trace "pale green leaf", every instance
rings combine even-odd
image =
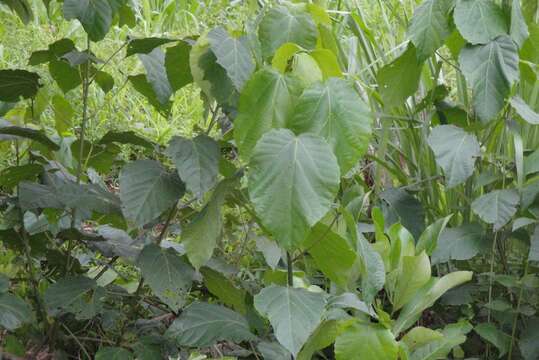
[[[394,311],[400,309],[412,299],[418,290],[428,282],[431,276],[431,264],[428,256],[424,251],[417,256],[404,256],[401,268],[397,270],[396,282],[394,290],[391,295]]]
[[[424,327],[420,326],[416,326],[406,333],[402,340],[407,346],[409,351],[413,351],[417,348],[427,344],[434,341],[439,340],[443,338],[443,334],[439,331]]]
[[[484,222],[494,225],[494,231],[498,230],[508,223],[516,212],[520,200],[517,190],[495,190],[489,193],[483,195],[473,201],[471,206],[474,213],[478,215]]]
[[[321,293],[310,292],[304,289],[287,287],[276,286],[272,285],[263,289],[254,299],[254,305],[258,312],[268,318],[273,327],[275,336],[279,342],[295,356],[296,356],[302,347],[321,322],[325,304],[325,299]]]
[[[251,159],[249,173],[249,195],[257,213],[263,223],[282,246],[290,249],[298,245],[304,240],[312,226],[317,222],[329,211],[338,190],[340,176],[337,160],[333,154],[329,145],[321,138],[312,134],[303,134],[296,137],[290,130],[280,129],[267,132],[257,144]]]
[[[430,256],[436,248],[440,237],[444,230],[452,215],[447,216],[447,217],[439,219],[427,227],[420,237],[417,243],[416,248],[416,254],[424,250]]]
[[[147,54],[139,54],[138,56],[145,68],[147,81],[151,84],[157,99],[162,106],[168,103],[170,98],[173,93],[172,87],[169,81],[165,65],[165,53],[158,47]]]
[[[376,360],[380,359],[389,360],[397,360],[398,356],[398,345],[391,331],[379,324],[363,322],[357,319],[352,319],[343,323],[335,344],[335,356],[336,360]]]
[[[524,18],[520,4],[520,0],[516,0],[511,2],[511,13],[510,34],[512,38],[517,44],[520,49],[530,34],[528,30],[528,27]]]
[[[454,20],[458,30],[467,41],[472,44],[485,44],[499,36],[508,33],[508,26],[502,10],[493,0],[457,0],[456,6],[454,12]]]
[[[511,106],[512,106],[520,117],[527,122],[532,125],[539,125],[539,114],[532,109],[521,97],[515,95],[510,101]]]
[[[300,352],[298,353],[297,360],[312,360],[313,356],[316,352],[325,348],[331,345],[335,340],[338,334],[339,326],[339,322],[336,320],[326,320],[321,323],[305,344]]]
[[[449,261],[450,260],[467,260],[476,256],[479,252],[484,250],[488,246],[481,227],[479,224],[472,223],[470,224],[465,224],[455,228],[448,228],[444,230],[439,239],[437,246],[432,255],[432,263],[437,264]]]
[[[417,348],[410,356],[410,360],[432,360],[447,359],[448,355],[454,347],[458,346],[466,341],[466,334],[471,331],[472,327],[467,321],[462,321],[458,323],[447,325],[441,332],[442,338],[432,341]]]

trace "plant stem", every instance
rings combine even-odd
[[[287,279],[288,285],[289,287],[293,287],[293,261],[290,252],[287,251]]]

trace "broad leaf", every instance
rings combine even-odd
[[[486,240],[483,233],[482,227],[478,224],[473,223],[471,224],[465,224],[459,227],[453,228],[448,228],[444,230],[439,239],[437,246],[432,254],[432,263],[437,264],[449,261],[450,260],[467,260],[472,258],[487,247]]]
[[[251,76],[255,68],[255,65],[250,52],[246,45],[242,41],[231,36],[228,33],[223,27],[217,27],[210,31],[207,36],[211,49],[215,55],[218,63],[226,70],[228,76],[238,91],[242,89],[244,84]]]
[[[160,48],[156,48],[147,54],[140,54],[138,55],[146,70],[146,78],[151,85],[155,93],[157,99],[161,105],[167,104],[173,92],[171,85],[168,79],[165,64],[165,54]]]
[[[484,222],[494,225],[494,231],[497,231],[507,224],[516,212],[520,199],[517,191],[513,190],[495,190],[482,196],[481,196],[473,201],[471,206],[474,213],[478,215]]]
[[[449,13],[453,6],[453,2],[446,0],[426,0],[416,9],[412,18],[410,26],[408,30],[409,36],[415,46],[417,51],[417,55],[420,60],[424,60],[431,56],[438,48],[442,46],[445,40],[451,33],[451,28],[449,18]]]
[[[342,174],[346,174],[359,160],[366,151],[370,139],[372,118],[366,105],[351,85],[344,80],[336,78],[332,78],[323,84],[316,84],[304,91],[295,108],[294,115],[286,125],[297,134],[308,132],[317,134],[324,138],[331,146],[339,162]]]
[[[413,298],[417,291],[429,281],[431,276],[431,264],[428,256],[424,251],[417,256],[404,256],[401,269],[396,269],[397,273],[394,290],[391,294],[391,300],[393,304],[393,310],[399,310]]]
[[[335,343],[335,356],[336,360],[372,360],[376,359],[393,360],[397,360],[398,356],[398,344],[390,330],[380,324],[364,322],[357,319],[352,319],[345,322],[341,325],[341,329]]]
[[[284,127],[287,120],[292,113],[293,107],[294,94],[297,87],[296,83],[289,76],[281,74],[274,70],[268,68],[257,71],[246,84],[240,96],[239,104],[238,115],[234,121],[234,135],[236,143],[239,148],[241,157],[248,160],[257,141],[267,132],[274,128]]]
[[[134,358],[132,353],[127,350],[123,348],[117,347],[101,347],[95,355],[95,360],[131,360]]]
[[[417,348],[437,340],[443,339],[443,334],[439,331],[424,327],[420,326],[417,326],[407,332],[405,336],[403,336],[402,341],[406,344],[409,351],[413,351]]]
[[[6,293],[9,289],[10,285],[10,281],[9,278],[2,274],[0,274],[0,294]]]
[[[59,150],[61,147],[48,137],[44,132],[37,130],[25,127],[13,126],[4,126],[0,124],[0,141],[4,140],[8,140],[20,138],[24,138],[32,140],[40,143],[53,150]],[[3,139],[1,135],[7,135],[11,137],[7,139]]]
[[[484,323],[477,325],[473,330],[478,334],[484,339],[493,344],[498,350],[500,358],[504,356],[507,352],[510,346],[512,340],[511,336],[508,335],[497,329],[495,325],[491,323]]]
[[[219,145],[211,138],[205,135],[200,135],[192,139],[180,137],[173,137],[166,152],[168,156],[172,159],[178,171],[179,176],[186,185],[187,189],[192,192],[195,196],[200,197],[213,187],[217,181],[220,153]]]
[[[157,296],[172,309],[175,311],[179,310],[184,304],[187,293],[190,289],[194,274],[193,270],[171,249],[165,250],[154,244],[151,244],[144,247],[138,258],[137,263],[139,268],[145,281]]]
[[[390,108],[404,105],[405,100],[414,94],[418,88],[423,63],[418,60],[417,54],[414,44],[409,44],[405,52],[403,53],[393,61],[380,69],[377,74],[378,90],[384,103],[385,107]]]
[[[168,337],[173,338],[178,346],[198,347],[199,348],[211,346],[220,341],[229,341],[238,343],[244,341],[254,340],[255,336],[250,331],[248,322],[243,316],[231,310],[219,305],[199,302],[195,302],[187,307],[177,319],[175,320],[166,333]]]
[[[447,274],[441,278],[433,278],[422,288],[414,296],[403,308],[393,326],[393,334],[399,334],[409,328],[420,316],[423,311],[433,305],[437,299],[441,297],[446,292],[452,288],[471,280],[472,276],[472,272],[466,271],[458,271]]]
[[[135,54],[147,54],[152,52],[156,48],[162,45],[175,41],[176,40],[164,38],[151,37],[147,38],[135,39],[130,39],[128,45],[127,44],[126,57],[131,56]]]
[[[337,160],[333,154],[329,145],[321,138],[312,134],[303,134],[296,137],[291,131],[284,129],[270,131],[263,136],[258,143],[251,158],[249,174],[249,195],[257,213],[263,223],[275,237],[278,242],[283,246],[290,249],[300,244],[305,238],[311,227],[323,217],[329,210],[339,187],[339,170]]]
[[[26,99],[35,97],[40,86],[39,81],[40,78],[38,74],[22,70],[0,70],[0,101],[7,102],[17,102],[22,98]]]
[[[520,1],[512,1],[511,6],[511,13],[510,34],[512,38],[517,44],[520,49],[530,34],[528,30],[528,27],[524,18],[520,4]]]
[[[145,97],[151,105],[155,107],[159,112],[165,115],[169,113],[171,109],[171,102],[162,103],[158,97],[152,85],[144,74],[141,74],[133,76],[129,76],[128,79],[136,90]]]
[[[27,323],[33,323],[35,319],[30,306],[18,297],[8,293],[0,294],[0,327],[12,331]]]
[[[268,318],[273,327],[275,336],[280,343],[294,355],[294,358],[310,336],[321,322],[325,304],[325,299],[321,293],[310,292],[304,289],[285,287],[281,287],[273,285],[263,289],[254,299],[254,305],[258,312]]]
[[[430,342],[417,348],[410,356],[410,360],[431,360],[446,359],[448,355],[454,347],[458,346],[466,341],[466,334],[473,328],[468,322],[463,321],[458,323],[448,325],[441,331],[442,338]]]
[[[287,350],[281,345],[277,342],[266,342],[262,341],[257,345],[257,349],[262,355],[264,360],[291,360],[292,356],[288,350]]]
[[[150,160],[139,160],[128,164],[124,167],[120,173],[120,198],[122,202],[122,210],[126,218],[139,226],[143,226],[159,217],[164,211],[172,207],[180,199],[184,192],[184,186],[176,174],[171,174],[163,168],[161,164],[156,161]]]
[[[448,188],[452,188],[466,181],[473,173],[476,159],[480,156],[480,145],[475,135],[469,133],[453,125],[442,125],[434,128],[431,133],[427,141],[429,145],[434,152],[437,164],[443,169],[446,177],[446,184]]]
[[[508,26],[502,10],[496,3],[491,0],[457,0],[454,15],[454,21],[461,35],[471,44],[485,44],[499,36],[508,33]]]
[[[331,319],[322,322],[315,331],[310,337],[303,347],[301,351],[298,353],[297,360],[312,360],[316,352],[325,348],[329,346],[334,343],[339,331],[339,321]]]
[[[109,131],[103,136],[99,142],[101,144],[105,144],[114,143],[134,145],[143,147],[149,149],[153,149],[154,145],[151,141],[137,134],[133,131]]]
[[[205,267],[199,270],[203,276],[205,285],[208,290],[209,291],[225,304],[233,308],[244,315],[247,311],[246,306],[246,298],[247,294],[245,290],[239,288],[234,285],[231,280],[222,273],[208,267]]]
[[[73,123],[72,123],[75,112],[70,103],[64,97],[59,95],[55,95],[52,99],[52,105],[55,117],[55,127],[57,131],[60,135],[68,132],[71,130]]]
[[[395,188],[389,188],[379,195],[383,201],[382,208],[387,227],[399,221],[405,228],[411,232],[414,238],[419,238],[424,229],[424,210],[421,203],[413,196],[403,189]]]
[[[510,101],[511,106],[512,106],[520,117],[527,122],[532,125],[539,125],[539,114],[532,109],[521,97],[515,96]]]
[[[461,50],[459,60],[462,71],[473,90],[473,102],[475,111],[481,120],[485,122],[492,120],[504,106],[505,100],[513,83],[519,79],[519,70],[518,65],[519,61],[518,50],[512,39],[507,36],[501,36],[485,45],[467,46]]]
[[[428,226],[425,230],[421,235],[417,243],[416,248],[416,254],[417,254],[424,250],[430,256],[437,247],[438,242],[440,237],[444,230],[452,215],[447,216],[447,217],[439,219],[435,222]]]
[[[221,208],[224,202],[225,197],[231,186],[235,183],[234,180],[223,180],[217,187],[208,203],[198,215],[194,218],[192,222],[185,227],[182,236],[182,242],[185,246],[188,258],[192,265],[197,269],[204,265],[211,258],[213,251],[222,232],[222,221]]]
[[[357,241],[357,251],[361,277],[361,288],[364,301],[369,304],[373,302],[376,295],[384,286],[385,282],[385,268],[383,260],[379,253],[374,250],[371,244],[366,240],[362,234],[358,234]]]
[[[286,43],[294,43],[308,50],[314,49],[317,39],[317,31],[316,26],[309,13],[305,11],[303,6],[299,5],[284,6],[280,5],[272,8],[265,14],[259,26],[259,36],[262,47],[262,53],[264,58],[270,58],[280,46]]]
[[[48,312],[53,316],[57,315],[61,312],[66,312],[75,314],[76,318],[81,320],[85,319],[89,319],[97,315],[102,309],[102,299],[105,295],[104,289],[98,286],[94,280],[83,276],[76,276],[74,277],[67,277],[60,280],[54,284],[49,286],[46,291],[44,297]]]
[[[191,72],[189,57],[190,57],[191,45],[186,41],[179,41],[177,45],[166,49],[165,61],[165,65],[167,76],[173,91],[176,91],[189,83],[193,82],[193,78]]]
[[[81,23],[89,37],[93,41],[100,41],[106,36],[112,24],[113,16],[113,10],[108,0],[64,0],[63,10],[64,12],[64,16],[67,20],[78,19]]]

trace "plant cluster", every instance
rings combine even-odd
[[[538,359],[539,351],[538,287],[539,237],[539,161],[538,2],[478,0],[424,0],[405,23],[407,39],[387,52],[368,26],[363,7],[355,2],[304,1],[248,4],[256,12],[238,30],[219,25],[196,36],[131,38],[103,60],[92,51],[113,27],[134,27],[138,19],[129,0],[65,0],[45,5],[61,7],[64,18],[85,30],[84,45],[65,37],[31,53],[27,68],[0,69],[0,141],[9,144],[9,159],[0,176],[0,357],[115,359],[254,359],[421,360],[475,358]],[[165,120],[172,116],[174,94],[185,87],[197,87],[205,106],[205,117],[195,127],[192,137],[176,136],[163,145],[128,129],[93,138],[88,133],[97,110],[90,107],[91,92],[112,93],[124,85],[139,93]],[[119,56],[138,58],[145,72],[125,75],[120,84],[109,70],[112,59]],[[33,14],[26,0],[0,0],[28,22]],[[50,105],[55,117],[54,127],[44,126],[39,117]],[[67,94],[80,93],[80,109],[65,98]]]

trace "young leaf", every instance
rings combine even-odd
[[[441,332],[424,327],[420,326],[416,326],[408,332],[406,334],[401,340],[406,344],[409,351],[413,351],[417,348],[437,340],[443,339],[443,335]]]
[[[369,360],[374,359],[397,360],[398,356],[398,344],[390,330],[379,324],[364,322],[358,319],[352,319],[345,322],[341,325],[340,333],[337,337],[335,344],[335,356],[336,360]]]
[[[331,319],[322,322],[304,345],[300,352],[298,353],[297,360],[312,360],[315,353],[319,350],[321,350],[329,346],[334,343],[339,331],[339,321]]]
[[[286,121],[292,113],[294,96],[296,85],[292,78],[286,75],[281,74],[274,70],[266,68],[255,73],[252,77],[246,84],[240,96],[239,104],[238,115],[234,121],[234,135],[236,143],[239,148],[241,157],[248,160],[257,141],[267,132],[273,128],[277,128],[284,127]]]
[[[469,45],[462,49],[459,59],[462,71],[473,90],[473,102],[476,113],[483,122],[487,122],[493,119],[504,106],[505,100],[513,83],[519,79],[519,64],[518,50],[512,39],[507,36],[501,36],[484,45],[471,46]]]
[[[280,343],[293,354],[294,358],[321,321],[325,305],[325,299],[321,293],[310,292],[304,289],[287,287],[282,287],[273,285],[263,289],[261,292],[254,297],[254,306],[259,313],[268,318],[274,330],[275,336]]]
[[[316,26],[309,13],[304,10],[303,6],[299,5],[284,6],[280,5],[272,8],[264,15],[259,27],[259,36],[262,47],[262,53],[264,58],[269,58],[282,45],[290,42],[298,45],[305,49],[310,50],[316,46],[317,36],[317,31]]]
[[[443,168],[446,178],[446,184],[448,188],[452,188],[464,182],[473,174],[476,158],[480,156],[480,146],[475,135],[469,133],[453,125],[442,125],[434,128],[427,140],[429,145],[434,152],[437,164]]]
[[[122,202],[122,210],[126,218],[141,227],[154,220],[158,217],[166,210],[172,207],[184,195],[184,185],[176,174],[171,174],[163,168],[159,162],[151,160],[139,160],[124,166],[120,173],[120,198]]]
[[[430,256],[437,247],[438,242],[440,237],[444,230],[452,215],[447,216],[447,217],[439,219],[435,222],[428,226],[425,230],[421,235],[417,243],[416,248],[416,254],[417,254],[424,250]]]
[[[476,256],[479,252],[484,250],[487,246],[486,239],[484,236],[482,227],[478,224],[472,223],[470,224],[465,224],[455,228],[448,228],[444,230],[440,237],[437,245],[432,255],[432,263],[437,264],[449,261],[450,260],[467,260]]]
[[[414,94],[418,88],[423,63],[418,60],[416,49],[413,44],[409,44],[405,52],[392,62],[386,65],[378,71],[377,76],[378,90],[384,103],[385,107],[389,108],[401,106],[407,98]]]
[[[471,331],[472,327],[467,321],[460,321],[462,322],[447,325],[441,332],[442,338],[431,341],[417,348],[410,356],[410,360],[429,360],[446,359],[448,355],[454,347],[458,346],[466,341],[466,334]]]
[[[229,309],[219,305],[199,302],[194,302],[185,309],[169,328],[166,333],[167,337],[174,339],[178,346],[196,347],[200,348],[209,347],[220,341],[228,341],[238,343],[253,340],[256,338],[250,331],[248,322],[243,316]]]
[[[328,144],[318,136],[311,134],[303,134],[296,137],[291,131],[283,129],[269,131],[258,142],[251,158],[249,174],[249,195],[261,220],[282,246],[289,249],[296,247],[304,240],[311,227],[323,217],[329,210],[339,187],[339,169],[337,161]]]
[[[100,41],[106,36],[112,24],[113,10],[108,0],[64,0],[63,10],[66,20],[78,19],[81,23],[84,29],[92,41]]]
[[[59,95],[55,95],[52,99],[52,104],[55,117],[55,128],[59,134],[63,134],[67,132],[71,129],[72,125],[72,120],[74,116],[74,111],[70,104],[64,97]]]
[[[498,5],[491,0],[457,0],[456,6],[454,12],[454,20],[458,30],[467,41],[472,44],[485,44],[499,36],[508,33],[508,26],[502,10]]]
[[[401,268],[396,270],[398,275],[396,277],[395,288],[391,295],[394,311],[398,310],[410,301],[414,297],[415,293],[429,281],[431,276],[431,264],[428,256],[424,251],[416,256],[404,256]]]
[[[310,88],[306,89],[300,98],[295,108],[293,116],[286,125],[297,134],[308,132],[320,135],[330,144],[339,162],[342,174],[346,174],[359,160],[367,149],[371,133],[372,118],[369,109],[351,85],[344,80],[332,77],[323,84],[316,84]]]
[[[27,323],[31,323],[36,322],[31,308],[28,304],[18,297],[8,293],[2,293],[0,296],[0,327],[12,331]]]
[[[166,153],[173,161],[180,177],[185,183],[188,190],[192,192],[196,197],[201,197],[214,186],[217,180],[220,154],[219,144],[211,138],[205,135],[200,135],[192,139],[180,137],[173,137],[170,142]]]
[[[249,50],[240,39],[237,39],[229,35],[227,31],[222,27],[218,27],[211,30],[207,36],[211,49],[215,55],[218,63],[226,70],[228,76],[231,80],[237,90],[241,91],[245,82],[250,78],[255,68],[255,65]]]
[[[442,46],[445,40],[451,33],[451,28],[449,18],[449,13],[453,6],[453,1],[443,0],[427,0],[415,9],[408,32],[410,38],[417,50],[417,55],[419,60],[425,60],[433,54],[438,48]]]
[[[0,70],[0,101],[7,102],[17,102],[22,98],[26,99],[35,97],[40,86],[39,81],[40,78],[38,74],[22,70]]]
[[[489,193],[485,194],[474,200],[471,206],[474,213],[476,213],[484,222],[494,225],[494,231],[497,231],[507,224],[516,212],[520,200],[517,190],[495,190]]]
[[[151,244],[144,247],[137,260],[137,264],[145,281],[157,296],[172,309],[175,311],[179,310],[184,304],[187,293],[190,289],[194,274],[193,269],[189,266],[171,249],[165,250],[154,244]]]

